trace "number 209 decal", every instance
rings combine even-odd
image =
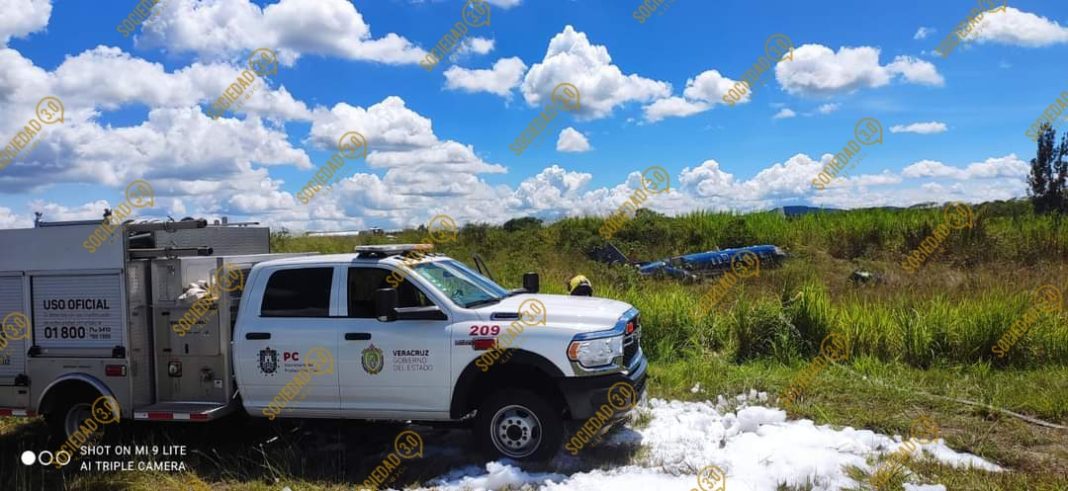
[[[480,326],[474,325],[476,326],[470,326],[470,330],[469,335],[472,336],[480,335],[484,336],[489,335],[495,336],[500,334],[500,326],[498,325],[488,326],[490,325],[484,325]]]

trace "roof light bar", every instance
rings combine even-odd
[[[369,245],[355,246],[354,251],[361,254],[384,256],[398,255],[411,251],[422,251],[426,252],[433,249],[433,244],[423,243],[418,244],[400,244],[378,245]]]

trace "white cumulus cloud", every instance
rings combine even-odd
[[[687,99],[713,103],[726,104],[721,100],[727,93],[737,82],[722,75],[716,70],[707,70],[696,77],[688,80],[683,94]],[[750,92],[747,91],[739,100],[740,103],[745,103],[749,101]]]
[[[521,4],[522,0],[485,0],[490,4],[496,7],[504,9],[508,9],[517,6]]]
[[[722,99],[737,82],[723,76],[716,70],[707,70],[694,78],[688,79],[682,97],[673,96],[657,100],[643,108],[646,121],[655,122],[670,117],[685,117],[705,111],[718,104],[725,104]],[[739,98],[738,103],[749,103],[751,92],[746,90],[744,95]]]
[[[532,106],[539,106],[549,102],[552,89],[561,83],[569,83],[575,86],[580,94],[581,108],[577,115],[582,119],[594,119],[606,117],[617,107],[630,102],[647,102],[669,96],[671,92],[670,84],[642,77],[636,74],[624,74],[620,68],[614,65],[606,47],[592,44],[585,33],[577,31],[568,24],[564,30],[553,37],[541,62],[533,65],[527,73],[521,88],[526,102]]]
[[[456,66],[452,66],[443,73],[446,79],[446,89],[453,90],[460,90],[468,92],[486,92],[505,97],[510,97],[512,89],[518,86],[527,66],[517,57],[499,59],[491,69],[467,69]]]
[[[925,85],[936,86],[940,86],[944,85],[944,80],[932,63],[909,56],[898,56],[885,68],[889,73],[901,75],[907,82]]]
[[[1068,27],[1062,26],[1056,21],[1009,6],[1002,12],[986,12],[975,29],[974,40],[979,43],[996,43],[1028,47],[1041,47],[1055,44],[1068,43]]]
[[[556,147],[557,151],[578,153],[590,151],[591,147],[585,135],[571,127],[568,127],[561,131],[559,135]]]
[[[777,80],[786,91],[792,94],[806,96],[824,96],[855,91],[864,88],[875,88],[888,85],[895,76],[900,76],[907,82],[928,85],[943,85],[943,80],[932,63],[906,56],[899,56],[886,66],[879,63],[880,49],[872,47],[842,47],[836,52],[825,46],[814,44],[806,44],[794,50],[794,60],[777,64],[775,68]]]
[[[669,98],[659,99],[643,108],[645,121],[656,122],[669,117],[684,117],[703,112],[712,107],[711,103],[700,101],[690,101],[680,97],[667,97]]]
[[[410,109],[403,98],[389,95],[376,102],[331,101],[328,107],[300,100],[275,82],[255,82],[256,91],[236,114],[212,120],[200,109],[223,92],[243,68],[246,52],[271,42],[289,64],[306,54],[391,63],[412,63],[421,50],[395,34],[374,35],[350,1],[278,0],[261,7],[246,0],[164,0],[161,15],[147,22],[138,45],[163,47],[168,62],[145,60],[115,47],[98,46],[64,56],[54,68],[43,69],[17,50],[0,46],[0,115],[0,134],[11,135],[27,120],[43,92],[61,97],[66,107],[66,122],[42,130],[38,145],[24,151],[0,175],[0,194],[27,197],[22,205],[0,206],[0,227],[31,226],[32,211],[44,211],[46,220],[94,218],[121,199],[123,187],[132,179],[147,179],[157,191],[157,207],[143,212],[148,217],[189,216],[259,221],[276,228],[324,230],[417,225],[436,213],[449,213],[462,222],[498,223],[520,216],[558,217],[610,213],[641,186],[640,167],[613,172],[609,186],[591,187],[595,175],[548,164],[524,168],[512,182],[489,184],[484,175],[516,172],[480,154],[474,145],[435,133],[431,119]],[[648,201],[648,208],[671,214],[701,209],[750,211],[795,203],[844,207],[912,204],[933,199],[979,201],[1025,196],[1028,165],[1014,155],[988,158],[962,166],[923,160],[893,172],[862,161],[855,176],[839,176],[821,193],[810,182],[832,157],[800,154],[750,170],[748,162],[717,161],[707,154],[689,168],[682,162],[662,162],[673,173],[671,190]],[[527,73],[519,58],[502,59],[489,70],[453,70],[455,89],[507,94],[519,83],[525,100],[532,105],[545,104],[555,83],[570,81],[581,90],[584,118],[606,117],[623,104],[643,104],[648,120],[699,113],[716,105],[733,82],[712,69],[698,74],[675,96],[669,84],[627,72],[613,64],[605,47],[590,43],[586,36],[567,26],[550,41],[545,58]],[[811,68],[789,74],[793,87],[823,93],[901,81],[935,85],[937,72],[906,56],[880,67],[876,49],[857,66],[833,59],[832,68],[850,71],[820,80],[827,73]],[[333,153],[340,135],[359,130],[369,142],[367,160],[346,161],[337,183],[306,205],[293,195],[327,158],[310,158],[305,146]],[[43,1],[7,0],[19,10],[5,12],[0,24],[1,39],[30,35],[47,26],[52,4]],[[558,151],[589,151],[587,136],[569,126],[558,135]],[[135,105],[145,106],[143,120],[128,122],[125,117],[104,124],[106,113]],[[56,185],[76,184],[107,188],[102,195],[75,196],[54,192]],[[471,53],[491,50],[492,40],[471,42]],[[182,66],[174,54],[193,53],[193,61]],[[493,0],[495,7],[516,7],[518,0]],[[813,111],[823,113],[837,104],[827,103]],[[483,77],[481,87],[470,78]]]
[[[455,52],[459,55],[470,53],[481,55],[487,54],[493,50],[495,46],[495,40],[486,38],[476,37],[465,37]]]
[[[112,109],[131,103],[141,103],[151,107],[184,107],[202,103],[210,104],[224,92],[237,79],[243,68],[222,63],[202,64],[198,62],[173,72],[166,72],[162,65],[134,57],[115,47],[99,46],[74,56],[68,57],[54,72],[52,89],[65,103]],[[239,110],[234,106],[231,110],[289,119],[307,119],[311,116],[304,104],[294,99],[283,87],[276,90],[265,87],[265,81],[257,78],[247,93],[255,92]],[[123,73],[124,77],[115,77],[115,73]]]
[[[950,166],[938,161],[928,160],[923,160],[913,163],[902,170],[901,175],[907,178],[947,178],[959,180],[1006,178],[1025,176],[1029,173],[1029,165],[1014,154],[1001,157],[989,158],[981,162],[974,162],[963,168]]]
[[[947,125],[943,123],[931,121],[932,122],[926,122],[914,123],[906,125],[895,125],[890,128],[891,133],[905,133],[928,134],[940,133],[948,130]]]
[[[282,0],[262,8],[248,0],[219,0],[208,2],[193,0],[166,0],[160,4],[161,14],[146,20],[136,43],[142,47],[162,47],[174,52],[192,52],[203,58],[229,59],[248,55],[251,51],[265,47],[277,50],[283,63],[289,65],[303,54],[313,54],[392,64],[415,64],[424,56],[425,52],[403,37],[393,33],[377,38],[372,35],[370,27],[352,3],[346,0]]]
[[[12,38],[22,38],[47,26],[52,9],[51,0],[6,0],[0,8],[1,13],[0,18],[0,47],[4,46]]]
[[[796,112],[788,108],[783,108],[773,116],[773,119],[786,119],[796,117]]]

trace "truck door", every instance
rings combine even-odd
[[[382,322],[375,317],[374,291],[391,286],[385,281],[391,271],[382,267],[348,267],[345,289],[347,319],[341,325],[339,346],[340,404],[345,416],[397,418],[397,412],[406,413],[411,417],[439,417],[448,413],[450,392],[449,375],[449,320],[401,320]],[[417,286],[404,279],[398,286],[399,307],[429,306],[434,304]]]
[[[20,274],[10,276],[0,276],[0,318],[3,324],[0,330],[0,386],[10,386],[14,385],[16,377],[26,373],[26,349],[27,341],[30,336],[30,321],[24,308],[25,303],[23,285],[24,279]],[[12,401],[4,400],[0,396],[0,405],[9,405]]]
[[[337,327],[330,314],[338,312],[340,306],[333,292],[340,290],[334,284],[338,279],[333,266],[300,266],[268,271],[256,278],[257,285],[248,285],[254,291],[264,291],[258,304],[253,297],[249,305],[242,305],[243,315],[251,315],[253,319],[243,320],[235,342],[236,369],[241,383],[239,390],[246,406],[255,416],[263,415],[273,419],[279,416],[338,417]]]

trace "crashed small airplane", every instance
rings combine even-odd
[[[608,243],[605,246],[593,252],[593,259],[610,264],[617,263],[636,265],[639,273],[646,276],[663,275],[688,280],[696,280],[703,275],[715,275],[720,274],[731,268],[731,261],[736,255],[748,253],[756,254],[762,265],[775,266],[788,255],[780,248],[773,245],[759,245],[694,253],[646,262],[630,261],[614,244]]]

